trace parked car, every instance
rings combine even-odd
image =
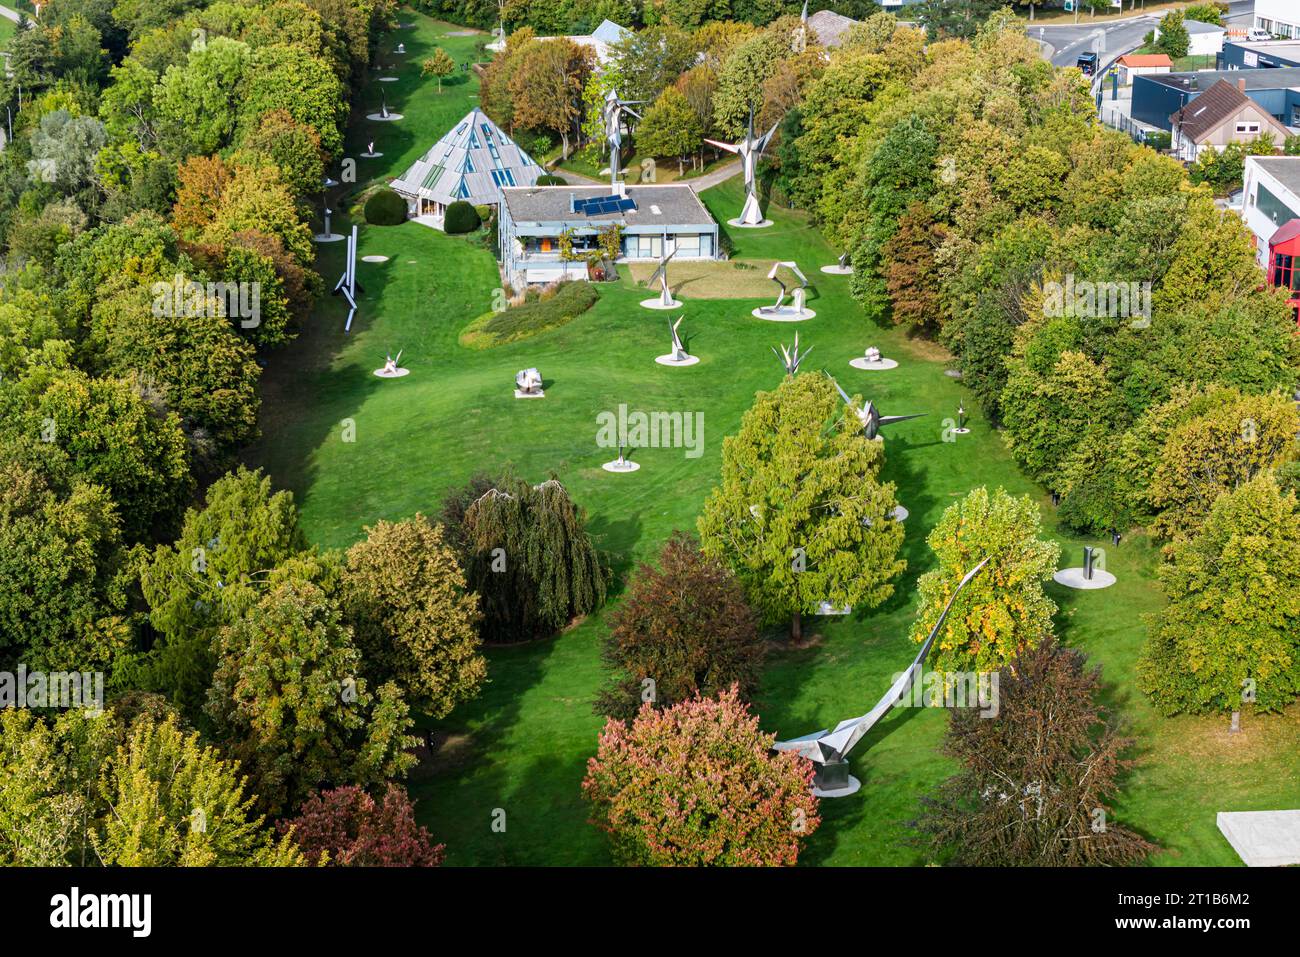
[[[1246,34],[1247,41],[1265,41],[1273,39],[1272,32],[1259,28],[1249,28]]]
[[[1092,51],[1088,51],[1080,54],[1076,62],[1076,66],[1082,71],[1085,76],[1091,77],[1096,73],[1098,62],[1098,56],[1096,52]]]

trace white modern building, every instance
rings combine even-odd
[[[513,286],[587,278],[586,254],[600,247],[601,233],[616,225],[621,231],[619,262],[657,262],[665,252],[674,252],[677,260],[711,260],[719,257],[718,226],[690,185],[622,185],[618,194],[612,194],[609,186],[558,186],[503,189],[498,234],[503,278]],[[564,250],[566,244],[572,248],[567,257]]]
[[[1255,239],[1257,261],[1263,269],[1269,266],[1269,247],[1278,230],[1294,220],[1300,219],[1300,157],[1266,157],[1248,156],[1245,163],[1242,216]]]
[[[1264,30],[1281,37],[1300,39],[1300,3],[1295,0],[1255,0],[1253,28]]]

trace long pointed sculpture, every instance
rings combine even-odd
[[[758,195],[756,181],[756,173],[757,163],[776,131],[776,124],[761,137],[755,138],[753,108],[751,103],[746,136],[740,143],[732,144],[706,138],[706,142],[721,149],[737,154],[741,158],[746,194],[746,200],[739,219],[729,221],[733,225],[752,227],[757,227],[771,224],[764,218]]]
[[[847,755],[896,702],[908,694],[957,596],[990,562],[987,556],[964,576],[952,594],[911,665],[894,683],[870,711],[863,715],[842,721],[832,729],[824,729],[801,737],[774,743],[773,748],[779,751],[793,751],[817,764],[814,786],[824,793],[839,791],[850,793],[856,789],[856,782],[847,775]]]
[[[359,288],[364,292],[356,280],[357,227],[354,223],[347,241],[344,271],[333,290],[333,294],[341,294],[349,304],[349,311],[345,325],[345,333],[350,332],[350,328],[357,309],[356,293]]]
[[[683,345],[678,333],[678,328],[684,317],[680,316],[675,322],[670,323],[670,331],[672,343],[672,355],[675,361],[683,361],[689,357]]]
[[[668,279],[668,262],[676,254],[677,250],[675,246],[671,252],[668,251],[668,240],[666,230],[662,241],[660,262],[656,270],[650,278],[649,285],[659,282],[661,289],[659,297],[655,299],[648,299],[641,302],[642,307],[657,309],[673,309],[681,307],[681,303],[673,298]]]
[[[611,189],[618,190],[622,142],[622,124],[623,114],[627,113],[639,119],[641,115],[629,107],[636,105],[641,101],[622,101],[615,90],[610,90],[605,97],[602,113],[605,134],[610,150]]]
[[[811,350],[811,346],[800,355],[799,350],[798,333],[796,331],[793,348],[789,350],[783,343],[780,347],[780,353],[774,346],[772,350],[781,360],[787,376],[794,376],[797,372],[800,364]]]
[[[882,416],[870,400],[866,401],[861,410],[855,407],[850,397],[840,386],[836,379],[827,372],[826,374],[847,406],[856,414],[862,425],[868,439],[875,439],[881,426],[917,418],[924,416],[926,413],[892,416]]]

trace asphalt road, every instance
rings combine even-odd
[[[1096,50],[1103,65],[1123,54],[1142,45],[1145,35],[1157,25],[1160,16],[1155,14],[1143,14],[1140,5],[1133,16],[1125,19],[1092,24],[1081,21],[1078,25],[1065,25],[1040,27],[1030,26],[1027,32],[1031,38],[1038,40],[1051,47],[1050,61],[1056,66],[1073,66],[1081,52]],[[1237,0],[1229,5],[1228,23],[1248,27],[1253,18],[1253,0]]]

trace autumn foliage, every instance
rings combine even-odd
[[[389,783],[380,804],[358,786],[346,786],[314,794],[303,804],[297,817],[281,824],[281,831],[288,832],[291,828],[293,838],[311,863],[338,866],[432,867],[442,864],[444,845],[434,845],[427,830],[415,823],[412,803],[402,786]]]
[[[659,712],[647,704],[630,724],[611,718],[600,737],[597,754],[589,760],[583,791],[592,808],[592,822],[609,835],[615,856],[621,863],[657,866],[787,866],[795,864],[803,844],[820,823],[817,798],[810,792],[814,766],[806,759],[788,752],[772,753],[773,735],[763,734],[734,687],[713,698],[697,697]]]

